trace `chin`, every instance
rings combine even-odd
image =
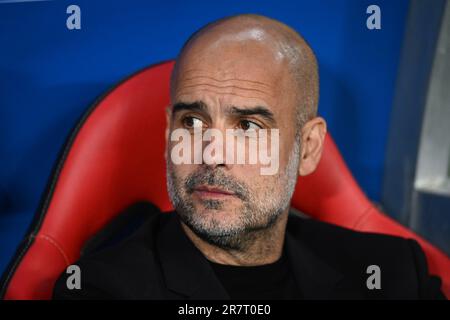
[[[237,212],[241,211],[234,209],[236,208],[210,209],[203,208],[197,211],[197,221],[201,222],[201,224],[210,226],[213,225],[222,228],[228,228],[231,226],[236,226],[241,223],[242,219],[238,216]]]

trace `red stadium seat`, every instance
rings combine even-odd
[[[165,145],[165,107],[169,102],[169,76],[174,63],[170,61],[150,67],[133,75],[113,89],[88,110],[71,135],[59,161],[40,209],[28,235],[24,240],[6,275],[3,285],[3,299],[47,299],[51,297],[54,283],[64,269],[79,258],[81,249],[86,241],[125,208],[135,202],[145,200],[154,203],[164,212],[172,209],[166,192],[164,151]],[[429,243],[382,213],[366,198],[349,171],[330,135],[326,139],[323,157],[315,173],[299,179],[292,206],[317,219],[357,230],[391,234],[416,239],[422,245],[427,257],[431,273],[439,275],[442,279],[444,292],[450,297],[450,261],[448,257]]]

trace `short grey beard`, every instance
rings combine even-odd
[[[181,220],[185,224],[200,238],[213,245],[226,250],[245,251],[259,238],[264,237],[265,241],[270,241],[270,232],[283,212],[288,208],[296,185],[300,155],[300,139],[296,139],[293,149],[289,157],[286,170],[279,175],[282,182],[283,188],[279,198],[273,198],[273,190],[268,190],[262,199],[267,200],[256,209],[255,205],[258,201],[245,185],[225,177],[222,173],[215,173],[211,171],[199,176],[196,172],[184,181],[184,189],[176,184],[176,179],[168,159],[166,172],[168,193],[172,203]],[[232,191],[243,201],[244,205],[240,214],[241,222],[239,227],[225,228],[213,220],[211,225],[206,225],[199,220],[194,206],[191,201],[183,199],[183,195],[188,196],[184,190],[194,187],[193,182],[199,181],[213,185],[219,186]],[[203,202],[206,209],[213,210],[219,210],[223,208],[223,202],[219,200],[208,200]],[[256,218],[265,217],[264,222]]]

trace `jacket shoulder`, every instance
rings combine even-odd
[[[373,269],[368,267],[374,266],[379,268],[381,274],[382,286],[381,294],[386,298],[429,298],[433,299],[442,297],[440,290],[440,278],[429,276],[426,259],[422,249],[418,243],[414,240],[386,234],[356,231],[329,223],[322,222],[312,219],[307,219],[290,215],[287,231],[296,238],[304,243],[318,256],[353,282],[366,285],[366,281]],[[374,296],[378,293],[373,291]]]
[[[333,241],[333,246],[345,248],[351,247],[352,252],[359,251],[367,252],[369,248],[374,247],[378,248],[381,246],[386,247],[383,253],[388,253],[391,251],[396,251],[411,246],[408,243],[411,239],[402,238],[402,237],[379,233],[358,231],[333,224],[320,221],[310,218],[304,218],[292,215],[289,218],[288,231],[309,244],[318,248],[331,244],[330,241]]]

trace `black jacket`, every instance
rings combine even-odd
[[[425,257],[419,245],[414,241],[385,235],[357,232],[291,214],[288,220],[285,245],[288,258],[302,296],[308,299],[428,299],[445,298],[440,291],[440,278],[429,277]],[[91,254],[85,255],[76,263],[81,268],[81,289],[67,289],[66,282],[68,276],[64,271],[54,287],[54,298],[59,299],[228,299],[228,295],[214,273],[207,260],[185,235],[175,213],[161,213],[149,206],[140,206],[137,210],[148,216],[145,223],[135,232],[124,241]],[[381,273],[381,289],[368,290],[366,282],[369,276],[366,269],[371,265],[379,266]]]

